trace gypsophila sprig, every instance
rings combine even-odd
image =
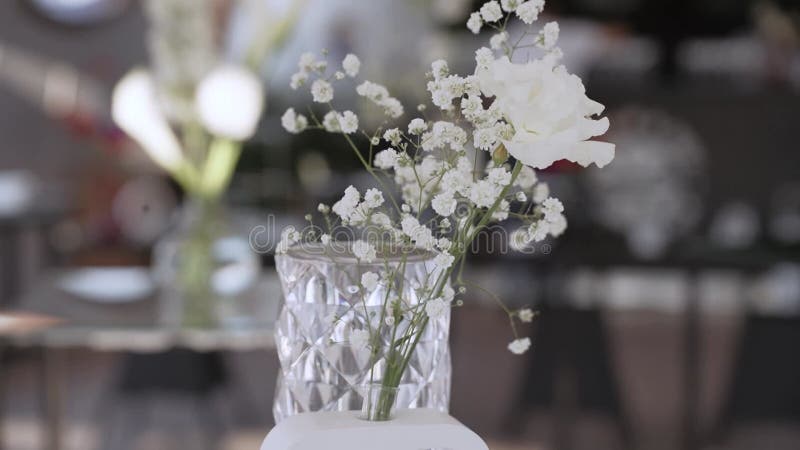
[[[561,64],[562,52],[558,47],[559,27],[554,21],[541,26],[535,25],[544,7],[544,0],[491,0],[483,3],[469,18],[465,28],[477,35],[486,27],[494,30],[486,45],[475,50],[475,71],[466,75],[455,74],[445,59],[434,60],[426,70],[428,102],[415,108],[423,115],[399,122],[404,113],[403,105],[384,85],[359,78],[362,63],[357,56],[348,53],[336,68],[311,53],[303,54],[289,84],[294,90],[306,86],[313,102],[326,111],[306,117],[289,108],[280,121],[291,134],[315,128],[341,135],[376,184],[362,192],[350,185],[331,207],[320,205],[319,211],[328,225],[343,225],[355,233],[347,248],[357,263],[368,267],[348,292],[357,296],[383,291],[384,311],[371,319],[366,330],[359,326],[348,333],[351,345],[370,349],[374,357],[388,359],[381,383],[396,388],[428,323],[446,316],[470,283],[460,276],[460,269],[475,237],[491,223],[513,219],[520,224],[514,233],[514,246],[520,248],[563,234],[567,228],[564,205],[550,193],[548,185],[540,180],[535,171],[547,168],[557,161],[568,160],[583,166],[603,167],[614,158],[614,144],[594,140],[609,128],[608,118],[600,117],[604,106],[588,98],[582,82]],[[395,287],[404,283],[403,276],[385,255],[392,252],[403,261],[421,252],[432,259],[426,284],[412,286],[420,301],[413,305],[398,297]],[[358,116],[350,110],[336,110],[334,91],[349,84],[366,104],[375,105],[386,118],[377,130],[359,130]],[[531,339],[519,336],[514,322],[530,323],[537,314],[528,308],[512,311],[490,293],[476,286],[477,290],[495,299],[509,316],[513,338],[507,349],[519,355],[531,348]],[[302,239],[295,230],[283,234],[279,250],[284,251]],[[314,237],[328,249],[336,242],[329,230]],[[525,56],[518,60],[513,55],[522,48]],[[518,19],[522,29],[508,26]],[[387,344],[380,336],[394,336]]]

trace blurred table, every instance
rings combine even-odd
[[[221,326],[216,328],[190,329],[164,325],[160,318],[160,297],[158,293],[130,302],[105,302],[80,298],[65,291],[59,282],[71,272],[63,270],[47,274],[15,303],[20,312],[15,314],[27,317],[45,316],[52,318],[46,327],[5,336],[6,344],[15,347],[42,349],[42,379],[46,421],[47,448],[53,450],[61,448],[61,414],[62,396],[61,387],[66,356],[62,349],[83,348],[98,351],[108,351],[142,353],[156,353],[178,348],[198,352],[227,351],[243,351],[274,348],[273,332],[280,299],[280,284],[276,274],[269,272],[262,275],[245,301],[254,302],[248,310],[254,313],[245,320],[234,322],[235,326]]]

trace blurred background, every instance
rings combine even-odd
[[[482,3],[469,0],[7,0],[0,7],[0,449],[254,449],[272,425],[272,401],[278,365],[270,334],[281,293],[269,251],[250,256],[241,246],[254,226],[303,224],[303,215],[365,177],[346,145],[318,132],[293,136],[281,129],[279,117],[288,107],[307,104],[307,95],[287,88],[301,52],[328,50],[332,62],[351,52],[360,55],[366,78],[384,83],[412,112],[430,62],[445,57],[456,72],[466,73],[482,40],[465,29],[466,18]],[[504,349],[511,337],[505,315],[479,294],[454,312],[451,338],[454,365],[451,413],[490,441],[491,449],[796,449],[800,447],[800,157],[795,133],[800,125],[800,5],[794,0],[548,0],[544,19],[560,21],[566,68],[582,77],[591,97],[605,104],[613,125],[607,140],[617,144],[617,159],[603,171],[559,163],[541,175],[565,205],[570,227],[564,236],[527,255],[476,253],[468,266],[470,277],[515,306],[531,305],[541,313],[528,330],[534,350],[519,358]],[[226,331],[177,336],[163,324],[174,312],[157,299],[170,294],[162,253],[179,234],[187,195],[112,124],[111,88],[133,66],[149,66],[161,83],[179,83],[204,72],[214,61],[254,59],[266,86],[266,109],[255,136],[246,142],[223,201],[226,219],[242,232],[220,254],[239,265],[237,275],[214,279],[214,287],[238,297],[223,308]],[[280,38],[258,38],[280,29]]]

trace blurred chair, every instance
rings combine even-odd
[[[529,413],[540,408],[549,408],[553,417],[553,446],[557,449],[576,448],[574,425],[580,415],[587,413],[608,418],[613,422],[618,436],[617,443],[609,443],[610,448],[629,448],[631,439],[630,428],[619,399],[619,383],[612,370],[607,335],[599,310],[580,310],[558,307],[544,310],[537,320],[532,353],[522,399],[521,411]]]
[[[732,383],[713,437],[716,442],[725,442],[741,427],[760,424],[787,425],[795,430],[794,442],[789,447],[768,447],[772,449],[800,447],[800,360],[797,356],[797,344],[800,340],[800,317],[782,317],[751,315],[746,318],[741,339]]]

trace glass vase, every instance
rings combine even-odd
[[[248,313],[241,310],[245,298],[257,283],[260,267],[259,257],[250,247],[247,230],[237,224],[235,218],[220,201],[192,198],[179,211],[175,225],[154,247],[152,266],[153,274],[161,289],[160,319],[163,325],[174,327],[193,328],[214,328],[234,324]]]
[[[387,372],[386,348],[391,340],[388,327],[375,339],[379,341],[376,346],[354,345],[348,337],[353,330],[364,330],[383,310],[387,287],[381,285],[364,298],[353,290],[364,272],[379,272],[388,267],[404,267],[402,292],[391,292],[411,306],[426,300],[418,296],[417,288],[424,284],[433,267],[433,253],[418,253],[408,257],[402,265],[400,257],[377,258],[373,264],[359,263],[353,256],[337,253],[334,257],[321,246],[306,244],[276,256],[276,267],[280,277],[285,298],[276,324],[275,339],[281,367],[277,383],[273,412],[277,424],[288,417],[299,413],[321,411],[357,411],[369,407],[384,420],[390,416],[393,408],[427,408],[448,412],[451,378],[449,339],[450,311],[429,322],[408,362],[408,367],[398,381],[384,386],[384,376]],[[384,396],[380,408],[369,401],[372,391]],[[386,393],[393,389],[393,401],[388,409]]]

